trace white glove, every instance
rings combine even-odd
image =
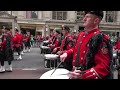
[[[67,53],[63,53],[60,57],[60,61],[64,62],[67,56]]]

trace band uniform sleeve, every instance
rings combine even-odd
[[[59,46],[59,42],[60,41],[56,40],[54,45],[55,47]]]
[[[66,52],[68,56],[69,55],[73,54],[74,48],[74,47],[70,49],[65,51],[65,54]]]
[[[4,46],[6,43],[6,38],[4,38],[3,43],[2,41],[1,46]]]

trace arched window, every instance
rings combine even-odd
[[[57,20],[66,20],[67,18],[67,11],[53,11],[52,14],[52,19]]]
[[[84,16],[84,11],[77,11],[77,19],[76,17],[77,20],[82,21]]]
[[[116,11],[106,11],[106,19],[105,17],[106,22],[116,22],[116,15],[117,15]]]

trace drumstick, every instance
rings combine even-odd
[[[62,60],[52,73],[51,75],[55,72],[57,68],[61,65],[62,62]],[[51,76],[50,75],[50,77],[51,77]]]
[[[82,72],[75,72],[81,74],[87,73],[84,71],[80,71]],[[70,73],[65,73],[67,74],[59,74],[62,75],[68,75]]]

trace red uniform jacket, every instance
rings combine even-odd
[[[60,50],[64,52],[63,53],[67,50],[71,49],[73,47],[74,43],[72,38],[71,35],[67,35],[62,41],[61,46],[56,48]],[[70,59],[72,55],[70,55],[65,59],[69,60]]]
[[[50,37],[49,42],[49,44],[52,44],[55,39],[55,36],[51,36],[53,37]]]
[[[43,40],[43,38],[41,34],[39,37],[39,41],[42,42]]]
[[[106,47],[105,49],[101,47],[100,48],[101,44],[99,44],[99,49],[95,54],[93,58],[93,61],[95,65],[92,65],[91,68],[85,70],[86,73],[82,74],[82,79],[94,79],[103,78],[107,75],[108,75],[110,67],[109,65],[110,63],[110,57],[108,53],[108,49]],[[80,63],[84,65],[86,64],[86,54],[89,49],[89,45],[88,43],[91,37],[101,32],[99,31],[101,30],[95,29],[94,30],[87,32],[81,32],[79,33],[77,41],[74,47],[71,49],[65,52],[69,55],[68,56],[72,54],[73,54],[73,61],[72,63],[74,67],[75,65],[76,60],[78,45],[79,42],[80,44],[80,51],[79,56],[80,54],[79,63]],[[106,45],[107,41],[108,37],[106,35],[103,40]]]
[[[8,33],[3,35],[2,42],[0,45],[1,46],[1,50],[4,51],[5,51],[6,42],[6,38],[8,34],[10,35],[13,40],[13,37],[11,33],[9,31]],[[13,50],[12,44],[12,40],[11,43],[11,49]]]
[[[120,41],[118,41],[116,45],[114,47],[115,51],[116,49],[120,50]]]
[[[17,32],[13,38],[13,43],[14,47],[20,47],[21,45],[21,35],[18,33]]]
[[[26,44],[28,41],[29,43],[30,37],[30,35],[27,35],[25,39]]]
[[[61,45],[61,41],[59,36],[56,37],[56,35],[52,42],[52,46],[49,47],[52,48],[59,47]]]

